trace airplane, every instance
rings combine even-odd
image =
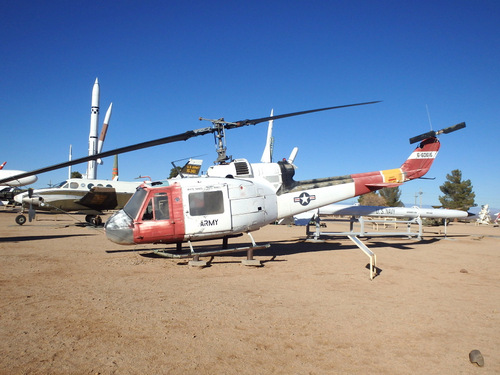
[[[74,178],[68,179],[52,187],[26,191],[14,196],[14,200],[21,205],[23,210],[28,206],[29,210],[28,220],[32,221],[35,216],[35,210],[64,213],[75,212],[86,214],[85,221],[90,224],[101,225],[103,211],[123,208],[130,198],[135,192],[137,187],[144,183],[150,183],[143,181],[118,181],[117,170],[117,160],[115,159],[114,175],[113,180],[101,180],[82,178]],[[189,160],[179,172],[184,176],[190,176],[198,173],[201,167],[201,160]],[[22,225],[26,223],[27,217],[20,213],[15,219],[16,223]]]
[[[139,186],[127,204],[108,219],[105,225],[105,232],[108,239],[118,244],[127,245],[151,243],[156,244],[177,244],[177,249],[182,251],[182,243],[187,242],[190,249],[186,252],[174,253],[166,251],[154,251],[159,255],[171,258],[194,258],[194,262],[198,262],[200,256],[220,254],[246,250],[248,263],[252,264],[253,250],[264,248],[270,245],[257,246],[250,232],[283,218],[387,187],[399,186],[405,182],[424,176],[432,165],[440,147],[437,136],[465,128],[465,122],[437,131],[431,131],[410,139],[410,143],[419,143],[408,159],[398,168],[378,171],[300,181],[294,181],[295,168],[287,159],[274,163],[261,163],[251,164],[245,159],[232,159],[227,156],[224,138],[226,130],[299,115],[328,110],[377,103],[367,102],[297,112],[262,118],[229,122],[223,119],[209,120],[213,126],[193,130],[121,148],[39,169],[28,173],[41,173],[100,158],[167,143],[176,142],[211,133],[216,141],[218,158],[215,166],[208,169],[206,174],[198,178],[169,179]],[[195,252],[191,242],[205,239],[223,239],[223,248],[206,252]],[[247,247],[227,249],[227,239],[244,233],[250,237],[252,245]]]
[[[24,212],[25,206],[29,206],[29,221],[32,221],[35,215],[35,210],[54,212],[76,212],[86,214],[85,221],[99,226],[102,222],[101,216],[104,210],[110,210],[122,208],[142,182],[129,182],[76,178],[72,178],[64,181],[50,188],[31,190],[15,195],[14,200],[21,205]],[[20,214],[15,218],[16,224],[23,225],[27,221],[26,216]]]

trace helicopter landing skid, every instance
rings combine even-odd
[[[227,245],[227,241],[224,242],[223,249],[213,250],[201,252],[195,252],[192,245],[191,241],[188,241],[190,252],[180,253],[175,253],[159,250],[155,250],[154,253],[163,257],[175,259],[193,258],[189,261],[189,265],[197,267],[206,267],[207,262],[199,259],[203,256],[214,256],[246,251],[247,253],[247,259],[242,260],[242,264],[248,266],[262,266],[261,261],[253,258],[253,254],[254,250],[262,250],[270,247],[271,244],[257,245],[249,232],[248,234],[253,242],[251,246],[233,248],[229,249],[225,248]]]

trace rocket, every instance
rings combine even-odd
[[[101,132],[98,140],[97,149],[97,153],[101,153],[103,144],[104,141],[107,133],[108,126],[110,119],[112,111],[112,107],[113,103],[111,103],[106,113]],[[101,159],[97,159],[97,163],[102,166],[102,161]]]
[[[67,160],[71,161],[72,159],[72,146],[70,143],[69,152],[69,159]],[[72,178],[71,177],[72,170],[72,166],[69,166],[68,169],[68,179]]]
[[[465,218],[469,216],[469,212],[452,209],[444,209],[422,208],[416,206],[412,207],[387,207],[373,206],[351,205],[343,205],[334,204],[319,208],[319,215],[349,215],[360,216],[383,217],[394,217],[415,218],[419,217],[424,218],[440,218],[444,219]]]
[[[118,173],[118,155],[115,155],[114,160],[114,162],[112,172],[112,180],[114,181],[118,181],[119,176]]]
[[[99,104],[100,90],[99,85],[97,77],[92,89],[91,112],[90,126],[89,141],[89,156],[97,154],[97,145],[98,141],[97,136],[98,131],[99,109]],[[87,169],[87,179],[96,179],[97,172],[96,169],[96,161],[89,161]]]
[[[272,161],[272,155],[273,139],[272,135],[273,127],[273,120],[269,120],[268,124],[268,128],[266,140],[266,144],[261,158],[261,162],[264,163],[271,163]],[[272,117],[273,115],[273,110],[272,108],[270,116]]]

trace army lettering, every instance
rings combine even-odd
[[[218,219],[213,219],[215,220],[201,220],[200,225],[201,227],[212,226],[216,226],[218,223]]]

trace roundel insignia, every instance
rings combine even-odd
[[[309,201],[314,200],[316,199],[315,195],[311,195],[306,192],[302,192],[298,197],[294,197],[294,202],[297,203],[297,202],[301,204],[302,206],[306,206],[311,202]]]

